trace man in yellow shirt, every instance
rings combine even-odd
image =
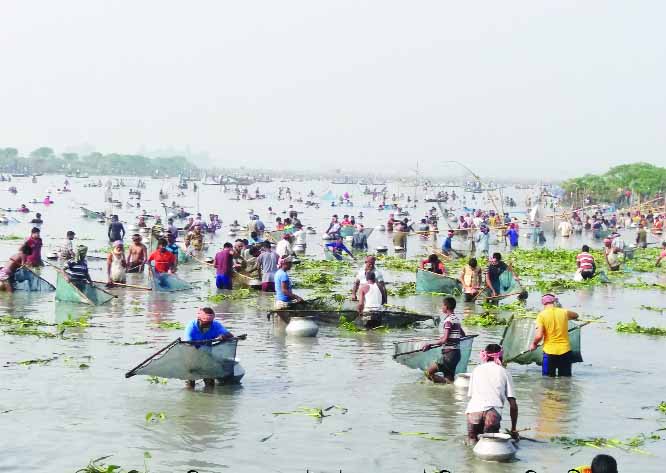
[[[568,321],[579,318],[577,313],[560,307],[556,296],[552,294],[545,294],[542,298],[543,310],[537,315],[535,336],[530,346],[530,350],[535,350],[543,339],[543,356],[542,375],[551,377],[560,376],[571,376],[571,368],[572,364],[571,349],[568,332]]]

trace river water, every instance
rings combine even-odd
[[[198,285],[191,291],[164,295],[135,290],[113,290],[118,297],[105,306],[91,307],[54,301],[54,294],[0,294],[0,313],[39,319],[52,323],[89,314],[91,327],[66,329],[62,337],[48,338],[0,334],[0,419],[4,436],[0,471],[73,472],[95,458],[112,454],[105,462],[143,470],[144,454],[150,471],[178,472],[269,471],[293,472],[430,471],[446,468],[452,472],[564,472],[577,465],[590,463],[593,456],[604,451],[616,457],[622,471],[664,472],[666,441],[646,443],[647,454],[593,448],[569,449],[548,441],[552,436],[628,438],[662,428],[666,416],[654,408],[666,398],[661,337],[615,333],[614,324],[634,318],[643,326],[666,326],[661,313],[640,309],[640,305],[666,306],[663,292],[600,286],[561,295],[562,305],[587,315],[603,315],[605,323],[590,324],[583,331],[583,363],[575,365],[573,379],[541,379],[539,367],[511,365],[520,410],[519,427],[524,435],[540,442],[522,441],[515,462],[503,464],[478,461],[464,444],[466,390],[424,382],[422,375],[392,361],[393,342],[416,337],[435,337],[436,328],[403,331],[352,333],[324,325],[315,339],[287,338],[282,325],[265,318],[273,299],[260,294],[253,301],[226,301],[213,307],[235,334],[248,333],[247,341],[239,343],[238,356],[247,373],[241,385],[189,391],[178,379],[152,385],[145,377],[124,378],[124,373],[181,333],[157,326],[162,321],[188,322],[214,289],[211,271],[192,264],[180,268],[181,277]],[[8,183],[1,183],[3,208],[14,208],[23,203],[43,214],[44,253],[60,244],[66,231],[72,228],[92,252],[108,245],[105,225],[80,216],[79,206],[104,211],[102,189],[84,187],[91,179],[71,179],[72,193],[57,193],[64,177],[44,176],[34,185],[27,179],[14,179],[18,195],[5,193]],[[312,188],[320,196],[326,189],[358,195],[360,189],[317,182],[275,183],[259,185],[270,197],[261,201],[233,201],[216,186],[202,186],[200,193],[172,200],[206,213],[219,213],[225,224],[209,249],[211,255],[226,239],[227,226],[234,218],[244,224],[250,207],[269,225],[268,205],[281,213],[289,203],[275,200],[275,189],[282,184],[304,194]],[[160,187],[175,195],[175,181],[148,180],[142,206],[164,216],[156,196]],[[436,313],[440,298],[424,295],[388,301],[425,313]],[[294,202],[304,224],[323,230],[332,212],[330,208],[308,209]],[[502,328],[467,327],[469,333],[478,333],[472,360],[477,362],[479,348],[500,339]],[[387,212],[357,206],[366,202],[361,196],[349,213],[364,212],[366,227],[385,222]],[[7,213],[19,220],[0,229],[0,233],[27,236],[31,225],[23,214]],[[273,415],[303,407],[330,408],[328,417],[321,419],[300,415]],[[18,241],[0,241],[0,256],[4,259],[15,251]],[[391,245],[387,235],[376,231],[371,237],[369,246]],[[549,236],[548,246],[578,247],[582,241],[554,239]],[[321,256],[319,235],[310,235],[308,253]],[[102,261],[90,260],[93,279],[103,279]],[[409,252],[413,256],[424,251],[418,239],[410,237]],[[41,200],[49,190],[55,205],[29,204],[33,198]],[[122,220],[134,221],[135,212],[118,208]],[[19,361],[56,358],[45,364],[23,365]],[[443,441],[396,433],[424,432]],[[164,419],[145,421],[148,412],[164,413]],[[405,275],[386,272],[387,281],[404,279]],[[130,282],[147,285],[147,276],[137,275]],[[538,294],[531,295],[527,306],[537,309]],[[42,274],[54,283],[56,274],[46,267]],[[126,203],[127,187],[113,195]],[[409,211],[420,216],[430,204]],[[524,191],[513,191],[517,201],[523,202]],[[654,279],[666,283],[663,271]],[[503,427],[509,427],[507,407]],[[348,284],[354,272],[350,264]],[[348,208],[335,208],[340,215]]]

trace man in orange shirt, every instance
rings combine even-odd
[[[158,239],[158,245],[156,250],[152,252],[148,259],[148,262],[154,262],[154,265],[149,265],[152,271],[158,275],[161,273],[175,272],[175,266],[176,260],[175,255],[166,249],[168,244],[165,238]]]
[[[572,357],[571,348],[568,332],[568,321],[578,318],[578,314],[560,307],[556,296],[552,294],[545,294],[542,298],[543,310],[537,315],[535,336],[530,346],[530,350],[534,350],[543,339],[543,354],[542,375],[551,377],[560,376],[571,376]]]

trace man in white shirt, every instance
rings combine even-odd
[[[277,243],[275,251],[280,258],[285,258],[294,254],[294,253],[291,247],[289,239],[291,234],[285,233],[282,239]]]
[[[498,433],[500,428],[501,413],[505,400],[510,404],[511,428],[511,436],[518,439],[516,428],[518,413],[518,408],[513,388],[511,376],[502,365],[502,347],[496,344],[489,344],[481,353],[481,364],[474,369],[471,376],[468,393],[469,401],[466,411],[468,431],[468,441],[473,444],[478,441],[478,435],[485,433]]]
[[[296,230],[293,234],[294,238],[294,244],[295,248],[299,251],[305,251],[307,235],[303,228],[301,223],[295,225]]]
[[[573,229],[571,223],[567,220],[563,220],[559,225],[559,230],[562,237],[570,237],[573,231]]]
[[[352,301],[357,301],[357,293],[360,286],[367,284],[366,275],[370,272],[374,272],[375,279],[377,286],[381,292],[382,296],[382,304],[386,304],[387,300],[387,295],[383,275],[380,271],[376,269],[376,258],[373,256],[366,256],[364,267],[360,269],[356,276],[352,290]]]

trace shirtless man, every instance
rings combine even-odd
[[[23,244],[18,253],[11,257],[9,259],[6,265],[0,269],[0,289],[9,292],[13,292],[14,288],[13,287],[15,273],[21,266],[25,265],[27,257],[31,254],[32,250],[28,244]]]
[[[127,273],[139,273],[143,272],[145,263],[147,258],[147,248],[142,242],[142,237],[138,234],[134,234],[132,237],[132,243],[129,247],[127,261]]]

